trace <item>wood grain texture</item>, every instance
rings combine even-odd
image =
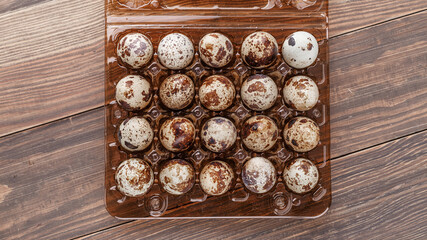
[[[165,238],[173,234],[176,238],[213,237],[249,237],[277,238],[285,237],[294,238],[365,239],[369,236],[375,236],[379,239],[390,239],[394,236],[407,239],[421,238],[425,231],[426,211],[426,174],[425,157],[427,153],[427,131],[423,132],[334,160],[332,165],[333,203],[331,210],[326,216],[315,220],[213,220],[139,221],[88,237],[102,239],[114,237],[146,236],[156,238]],[[103,109],[98,109],[75,117],[2,138],[0,142],[1,161],[0,176],[0,195],[4,199],[0,204],[0,239],[70,238],[75,237],[116,225],[120,222],[109,216],[104,207],[103,170],[103,128],[99,123],[103,118]]]
[[[424,12],[342,36],[330,40],[331,96],[331,124],[332,158],[348,152],[356,151],[365,147],[427,128],[427,39],[427,11]]]
[[[89,1],[79,0],[14,1],[0,0],[0,33],[2,37],[0,47],[0,83],[2,87],[0,91],[0,125],[0,137],[5,135],[97,107],[103,105],[103,88],[104,70],[103,66],[104,22],[104,0]],[[391,19],[414,12],[426,9],[427,2],[420,0],[403,1],[393,0],[382,1],[381,5],[372,0],[354,1],[330,0],[330,36],[335,36],[355,29]],[[79,86],[84,86],[84,90],[80,90]]]
[[[142,220],[123,225],[83,237],[82,239],[132,239],[144,237],[151,239],[168,239],[172,236],[178,239],[425,239],[427,230],[427,211],[425,207],[427,203],[427,193],[425,156],[427,155],[427,130],[415,135],[397,140],[338,159],[333,161],[333,201],[330,212],[324,216],[314,220],[262,219],[240,220],[223,219],[209,220]]]

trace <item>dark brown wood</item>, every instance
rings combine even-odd
[[[425,208],[427,201],[425,157],[427,153],[427,130],[420,133],[394,141],[334,160],[332,165],[333,201],[330,212],[324,216],[315,220],[261,219],[239,220],[228,219],[212,220],[140,220],[83,237],[82,239],[131,238],[147,237],[154,239],[168,239],[172,236],[178,239],[373,239],[425,239],[427,220],[427,212]]]
[[[87,234],[123,223],[110,218],[104,209],[103,194],[103,110],[99,109],[90,112],[5,137],[0,140],[0,238],[69,238]],[[103,85],[103,40],[103,1],[58,1],[54,0],[0,14],[2,39],[0,67],[1,83],[0,106],[2,135],[31,127],[82,111],[81,105],[89,104],[88,110],[103,103],[103,89],[96,89],[95,100],[89,100],[85,91],[97,84]],[[342,205],[333,205],[331,213],[315,221],[298,221],[232,220],[162,221],[140,222],[137,231],[117,228],[118,234],[142,237],[189,236],[181,229],[191,229],[198,233],[213,237],[233,223],[240,228],[223,233],[225,237],[232,237],[237,233],[242,233],[241,237],[276,238],[288,236],[299,238],[315,233],[317,239],[324,235],[339,238],[420,239],[425,238],[426,214],[421,207],[425,206],[425,163],[425,152],[409,153],[409,148],[427,137],[421,133],[405,139],[413,144],[399,144],[392,147],[396,153],[390,155],[384,154],[386,144],[375,148],[375,152],[354,158],[350,154],[339,164],[335,159],[332,164],[333,176],[338,175],[333,181],[334,200],[342,199]],[[395,39],[402,45],[412,43],[412,36],[397,37],[408,28],[414,28],[418,37],[426,26],[416,18],[425,17],[424,12],[376,26],[372,32],[366,32],[369,28],[331,39],[332,82],[347,84],[345,88],[335,87],[332,93],[332,118],[338,118],[340,113],[334,109],[344,109],[352,118],[345,117],[332,124],[338,124],[337,133],[332,125],[332,135],[342,136],[332,147],[332,154],[336,157],[365,147],[425,129],[426,105],[410,105],[415,102],[426,103],[426,95],[417,91],[414,97],[404,89],[425,89],[425,65],[412,65],[425,63],[425,52],[421,50],[415,52],[390,44],[380,46],[377,42],[384,42],[387,38]],[[379,4],[375,1],[361,1],[351,2],[331,0],[331,25],[344,23],[336,33],[332,25],[331,35],[342,34],[348,31],[425,9],[426,1],[414,1],[400,8],[394,7],[403,2],[397,0]],[[369,129],[377,129],[378,136],[362,137],[367,133],[353,130],[344,137],[354,117],[366,114],[361,105],[353,112],[352,108],[367,97],[371,103],[366,106],[368,115],[379,115],[378,119]],[[41,98],[48,93],[53,93],[59,83],[72,88],[75,79],[85,64],[72,63],[91,58],[86,74],[91,78],[84,91],[57,90],[55,100]],[[389,95],[385,96],[374,87],[390,72],[403,81],[404,76],[412,76],[403,84],[392,83],[388,88]],[[68,60],[55,70],[59,74],[53,79],[44,77],[52,70],[44,61],[47,55],[50,59],[47,64],[66,55]],[[403,122],[396,123],[393,119],[401,111],[417,116],[413,122],[409,117]],[[355,63],[366,58],[373,59],[368,55],[370,51],[374,53],[383,52],[381,56],[363,66]],[[355,77],[360,81],[371,82],[358,90],[359,94],[348,98],[347,94],[358,86]],[[363,9],[363,4],[365,9],[364,19],[353,22],[358,9]],[[69,56],[66,52],[84,46],[95,52],[83,54],[86,50],[76,51]],[[382,70],[364,72],[364,66],[382,65]],[[75,96],[78,101],[57,102],[68,94]],[[36,89],[46,88],[45,92],[36,94],[26,89],[23,85]],[[370,45],[361,43],[354,47],[360,38],[367,40],[377,37]],[[24,110],[28,112],[24,119],[11,117]],[[336,69],[335,57],[351,66],[341,65]],[[17,86],[27,93],[15,96]],[[381,179],[376,170],[386,171],[385,178]],[[13,108],[5,104],[11,98],[15,104]],[[345,144],[338,145],[342,140],[352,145],[347,149]],[[67,48],[61,48],[53,43],[64,43]],[[26,58],[17,57],[20,48]],[[27,98],[38,100],[38,105],[31,103]],[[145,229],[154,229],[149,233],[142,234]],[[364,49],[363,54],[357,54],[358,49]],[[309,227],[296,230],[293,226],[305,227]],[[346,37],[347,41],[340,43],[342,37]],[[403,56],[398,53],[403,50],[407,53]],[[334,14],[338,14],[341,19],[333,18]],[[392,35],[388,35],[389,29],[393,29]],[[351,49],[352,54],[347,54],[347,49]],[[15,113],[10,111],[15,108],[19,109]],[[386,115],[392,110],[395,115]],[[336,4],[341,8],[335,12]],[[86,33],[80,30],[86,26]],[[424,39],[418,45],[425,45]],[[18,70],[10,65],[20,66]],[[393,63],[400,59],[399,65]],[[404,158],[396,162],[397,157]],[[344,169],[341,174],[338,167]],[[357,188],[360,181],[363,185]],[[40,105],[44,109],[36,109]]]
[[[0,91],[0,116],[0,136],[2,136],[90,109],[101,106],[104,101],[102,85],[103,73],[104,15],[104,0],[86,1],[81,0],[71,1],[52,0],[48,1],[28,1],[1,1],[0,6],[0,33],[2,37],[0,48],[2,55],[0,61],[0,83],[2,87]],[[384,1],[380,4],[373,0],[354,1],[350,2],[346,1],[330,0],[330,36],[335,36],[356,29],[425,9],[427,2],[420,0],[403,1],[397,0],[390,0]],[[76,86],[85,86],[83,91]]]

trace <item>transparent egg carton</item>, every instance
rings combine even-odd
[[[327,18],[327,1],[307,1],[315,4],[300,9],[291,4],[299,1],[265,1],[264,7],[260,1],[232,2],[228,5],[226,1],[203,1],[202,6],[193,6],[194,1],[182,1],[106,0],[106,79],[105,84],[106,114],[106,172],[105,177],[106,199],[106,208],[112,216],[123,219],[136,219],[157,217],[176,218],[248,217],[295,218],[311,218],[321,216],[328,210],[331,200],[329,105],[329,84]],[[142,33],[150,39],[156,52],[160,40],[169,33],[179,32],[190,38],[194,45],[195,55],[191,64],[182,70],[170,70],[161,65],[156,54],[146,66],[136,70],[127,68],[116,55],[116,49],[119,39],[125,35],[134,32]],[[134,198],[125,196],[117,190],[114,177],[116,169],[121,162],[132,157],[144,159],[151,165],[155,175],[154,185],[145,196]],[[274,35],[279,45],[279,53],[273,65],[267,68],[258,70],[250,68],[241,59],[240,48],[244,38],[255,31],[264,31]],[[280,53],[284,39],[295,31],[306,31],[315,36],[319,44],[319,53],[316,62],[306,69],[293,69],[285,63]],[[240,135],[243,123],[253,115],[266,115],[273,119],[279,128],[279,137],[274,147],[264,153],[258,153],[248,150],[243,144]],[[274,106],[266,111],[252,111],[241,102],[240,87],[249,76],[259,73],[270,76],[275,82],[279,90],[278,97]],[[139,112],[128,112],[121,108],[115,100],[115,87],[119,80],[130,74],[141,75],[151,83],[152,97],[150,104]],[[286,146],[283,137],[283,130],[286,123],[294,116],[305,116],[314,120],[320,127],[320,141],[317,147],[307,153],[296,153]],[[178,153],[169,152],[163,147],[158,138],[158,132],[162,122],[173,116],[182,116],[191,120],[196,128],[196,138],[191,148],[184,152]],[[196,172],[196,181],[193,187],[188,193],[178,196],[169,194],[162,189],[159,180],[159,165],[171,159],[183,159],[192,164]],[[236,89],[236,96],[233,105],[224,111],[214,112],[207,109],[200,103],[198,95],[199,88],[205,79],[213,75],[224,75],[232,81]],[[223,153],[213,153],[206,149],[200,141],[200,129],[206,121],[214,116],[220,116],[230,119],[236,126],[238,133],[236,142],[232,148]],[[315,107],[305,112],[296,111],[285,105],[282,95],[283,86],[288,79],[297,75],[307,75],[316,82],[320,93],[319,100]],[[159,86],[166,77],[177,73],[185,74],[193,80],[196,92],[193,102],[183,110],[173,111],[165,107],[161,102],[158,95]],[[301,195],[290,192],[285,186],[282,175],[285,164],[296,157],[305,157],[317,165],[320,176],[318,185],[308,193]],[[245,188],[241,178],[241,169],[246,160],[256,156],[265,157],[273,163],[277,172],[277,180],[275,186],[265,194],[255,194]],[[154,131],[154,140],[148,148],[139,152],[129,152],[123,149],[117,139],[117,129],[121,122],[133,116],[143,116],[149,121]],[[232,166],[235,176],[232,188],[226,194],[219,196],[209,196],[202,191],[199,182],[199,174],[204,165],[213,160],[223,160]],[[214,32],[222,33],[230,39],[234,48],[234,57],[228,65],[219,69],[211,68],[200,59],[198,52],[198,43],[203,36]]]

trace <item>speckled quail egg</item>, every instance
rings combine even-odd
[[[282,55],[287,64],[292,67],[299,69],[305,68],[311,65],[316,61],[319,50],[318,44],[316,38],[311,34],[307,32],[303,31],[299,31],[292,34],[287,37],[284,42],[282,48]]]
[[[151,143],[153,139],[154,134],[149,122],[143,117],[136,116],[129,119],[124,120],[120,125],[119,129],[117,133],[118,137],[118,140],[123,148],[129,151],[140,151],[146,149]]]
[[[222,117],[215,117],[208,120],[203,126],[201,132],[201,140],[205,147],[211,151],[216,152],[224,152],[232,147],[237,137],[237,131],[235,126],[232,121],[226,118]]]
[[[195,173],[194,169],[191,164],[184,160],[180,159],[175,159],[169,161],[162,166],[159,175],[160,182],[164,190],[171,194],[176,195],[181,195],[189,191],[193,187],[195,180]]]
[[[216,160],[209,163],[205,165],[200,174],[200,181],[201,187],[206,194],[215,196],[225,194],[232,186],[234,175],[233,170],[230,165],[225,162]]]
[[[115,178],[117,185],[117,189],[123,194],[130,197],[137,197],[141,196],[145,194],[149,191],[152,186],[154,182],[154,175],[152,170],[149,164],[145,161],[141,159],[137,158],[131,158],[122,162],[117,169],[115,174]]]
[[[202,84],[199,89],[199,99],[203,106],[210,110],[215,111],[222,111],[226,109],[231,106],[234,100],[236,92],[235,93],[235,88],[233,84],[227,77],[219,75],[214,75],[207,78]]]
[[[137,75],[128,75],[119,81],[116,86],[116,93],[115,95],[117,103],[124,109],[128,111],[137,111],[142,109],[146,107],[150,103],[151,99],[151,94],[150,83],[146,79],[141,76]]]
[[[168,77],[164,80],[160,86],[159,91],[159,96],[163,104],[167,107],[172,110],[180,110],[190,105],[193,100],[195,93],[195,89],[193,81],[187,76],[183,74],[175,74]]]
[[[241,47],[241,56],[244,62],[249,66],[256,69],[260,69],[265,68],[273,64],[277,57],[278,51],[278,45],[276,39],[270,34],[266,32],[255,32],[246,37]]]
[[[254,157],[247,161],[244,165],[242,169],[242,181],[247,189],[248,189],[252,192],[260,194],[267,192],[272,189],[272,188],[276,182],[277,178],[276,174],[276,170],[273,164],[267,159],[263,157]]]
[[[241,97],[244,104],[251,109],[257,111],[261,111],[266,110],[272,107],[275,103],[278,95],[278,91],[277,87],[275,83],[269,76],[261,74],[251,75],[242,85],[241,90]]]
[[[298,194],[302,194],[306,193],[310,191],[317,185],[319,178],[319,173],[317,168],[310,160],[303,158],[298,158],[291,161],[284,169],[283,174],[283,178],[286,185],[290,190]]]
[[[131,68],[136,69],[140,68],[148,63],[151,59],[153,55],[153,47],[151,42],[148,37],[140,33],[130,33],[121,38],[117,46],[117,55],[121,58],[122,62],[130,66]]]
[[[199,43],[199,50],[201,59],[208,65],[215,68],[219,68],[224,66],[228,64],[232,59],[234,51],[233,46],[231,42],[227,37],[220,33],[209,33],[202,38]]]
[[[276,142],[278,137],[278,130],[277,126],[274,121],[270,118],[262,115],[257,115],[259,116],[254,116],[248,119],[243,125],[241,134],[242,140],[245,146],[251,150],[258,152],[263,152],[268,150],[272,148]]]
[[[313,149],[317,146],[320,139],[320,130],[318,126],[312,119],[305,117],[295,117],[288,122],[285,126],[283,134],[284,135],[285,143],[296,152],[307,152]]]
[[[159,133],[159,137],[160,141],[164,147],[168,150],[172,152],[179,152],[184,151],[190,148],[194,141],[195,137],[195,127],[192,122],[188,119],[183,117],[174,117],[166,120],[161,126]]]
[[[192,41],[186,36],[180,33],[171,33],[164,37],[160,42],[158,46],[158,58],[162,65],[167,68],[175,70],[182,69],[188,66],[192,61],[194,54],[194,49]]]
[[[299,111],[305,111],[310,109],[314,107],[317,103],[319,96],[319,91],[317,86],[315,82],[310,78],[306,76],[300,76],[295,76],[291,78],[287,81],[283,90],[283,97],[285,102],[291,107]]]

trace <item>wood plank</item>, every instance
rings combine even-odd
[[[361,28],[377,23],[390,20],[402,16],[413,13],[418,11],[427,9],[427,1],[419,0],[409,0],[405,1],[395,0],[382,0],[379,5],[378,1],[366,0],[351,1],[345,0],[329,0],[330,37],[338,35]]]
[[[57,0],[48,1],[0,14],[0,34],[1,38],[0,50],[2,57],[0,61],[0,83],[2,87],[0,91],[0,113],[2,117],[0,121],[0,136],[31,127],[47,122],[101,106],[104,98],[104,28],[103,1],[88,1]]]
[[[354,151],[427,128],[427,39],[427,11],[424,12],[349,34],[330,40],[331,96],[331,141],[332,157]]]
[[[425,207],[427,203],[427,180],[425,160],[427,153],[427,131],[423,132],[334,160],[332,165],[333,201],[330,212],[324,216],[315,220],[263,219],[238,220],[234,219],[196,220],[144,220],[136,221],[83,237],[82,239],[132,239],[142,237],[153,239],[168,239],[172,236],[177,239],[425,239],[427,230],[427,211]]]
[[[0,32],[1,38],[0,51],[3,55],[0,59],[0,83],[2,87],[0,91],[0,116],[0,136],[2,136],[97,107],[103,105],[103,86],[102,81],[104,77],[103,66],[104,22],[103,5],[104,1],[62,0],[51,0],[49,1],[26,1],[1,1],[0,6]],[[330,0],[330,37],[356,29],[425,9],[427,2],[420,0],[403,1],[393,0],[387,0],[378,5],[373,0],[349,1]],[[83,92],[79,86],[84,86]]]

